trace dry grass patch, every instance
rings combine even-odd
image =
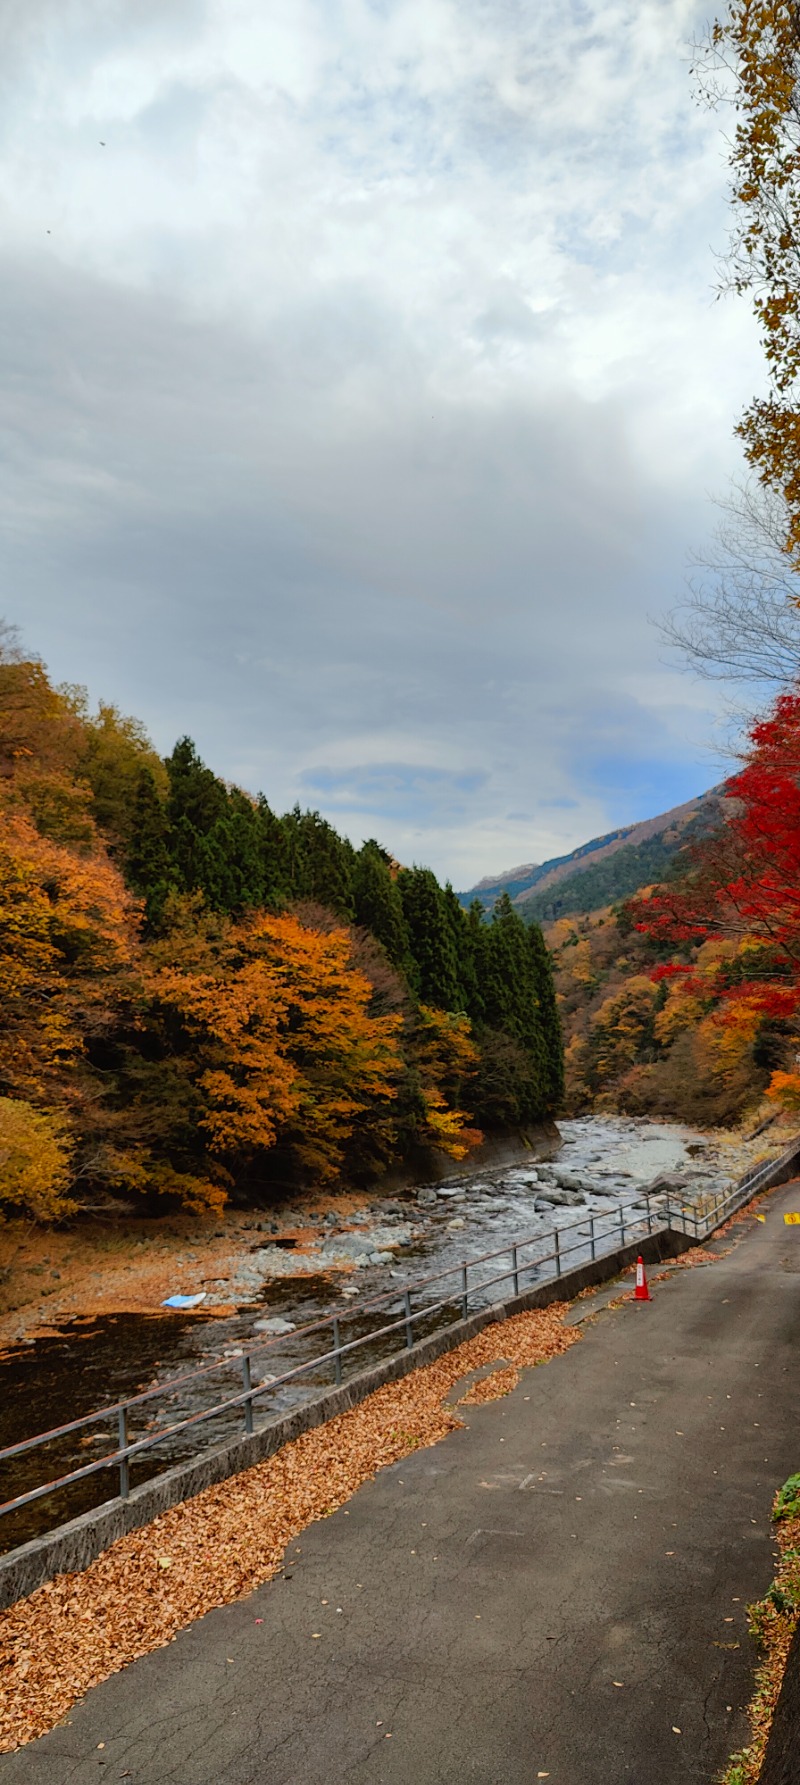
[[[24,1745],[54,1726],[90,1688],[146,1653],[165,1645],[182,1629],[212,1609],[248,1594],[279,1571],[287,1544],[314,1521],[336,1511],[364,1482],[417,1447],[432,1445],[462,1424],[455,1410],[442,1404],[446,1395],[468,1372],[497,1361],[502,1366],[467,1398],[486,1401],[516,1385],[518,1372],[565,1352],[581,1335],[563,1321],[569,1304],[560,1303],[494,1323],[471,1340],[395,1384],[382,1387],[355,1408],[287,1445],[271,1458],[173,1508],[143,1528],[120,1539],[82,1573],[61,1575],[0,1615],[0,1752]]]

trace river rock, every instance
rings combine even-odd
[[[465,1228],[466,1224],[465,1220],[459,1216],[447,1222],[447,1227],[449,1231],[461,1230]]]
[[[586,1204],[586,1196],[581,1192],[566,1188],[555,1188],[542,1193],[537,1198],[534,1206],[538,1210],[547,1206],[578,1206]]]
[[[555,1168],[553,1174],[554,1181],[560,1188],[570,1191],[583,1192],[584,1185],[583,1180],[573,1172]]]
[[[661,1195],[680,1195],[686,1192],[689,1187],[687,1178],[679,1173],[661,1173],[644,1187],[646,1193],[652,1196]]]
[[[254,1323],[253,1331],[279,1335],[286,1334],[296,1330],[296,1323],[277,1316],[260,1320]]]
[[[429,1208],[435,1206],[438,1200],[437,1191],[429,1187],[424,1187],[417,1192],[417,1202],[420,1207],[425,1208]]]

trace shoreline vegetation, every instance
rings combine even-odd
[[[346,1262],[322,1264],[315,1250],[332,1233],[331,1222],[343,1233],[360,1231],[358,1218],[378,1222],[390,1198],[412,1218],[418,1213],[413,1179],[404,1186],[308,1191],[264,1210],[228,1208],[222,1217],[185,1212],[84,1215],[47,1225],[11,1218],[0,1224],[0,1357],[35,1339],[56,1333],[72,1322],[117,1314],[144,1314],[169,1321],[176,1318],[160,1306],[168,1294],[213,1290],[202,1308],[202,1319],[225,1318],[260,1299],[262,1291],[242,1292],[236,1281],[255,1247],[276,1243],[287,1247],[293,1276],[324,1274],[329,1277],[332,1297],[343,1275],[354,1271]],[[780,1155],[796,1131],[796,1119],[781,1115],[765,1134],[746,1138],[730,1130],[707,1131],[704,1137],[731,1178],[739,1177],[755,1163]],[[532,1139],[545,1148],[554,1141],[549,1129],[528,1136],[513,1157],[530,1160]]]
[[[541,933],[501,900],[489,925],[422,866],[403,867],[374,839],[356,849],[316,812],[273,813],[266,800],[225,783],[203,764],[188,737],[159,759],[139,722],[104,704],[92,714],[84,689],[53,686],[40,659],[24,653],[8,629],[0,640],[0,1212],[50,1222],[75,1216],[182,1210],[218,1218],[225,1206],[263,1208],[306,1189],[369,1188],[399,1171],[418,1172],[439,1156],[460,1162],[489,1137],[549,1120],[562,1098],[562,1044],[550,963]]]

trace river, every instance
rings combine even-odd
[[[232,1376],[224,1392],[236,1392],[241,1349],[270,1340],[269,1373],[278,1374],[321,1348],[293,1330],[331,1311],[348,1312],[348,1336],[377,1329],[387,1315],[357,1317],[360,1301],[518,1238],[534,1234],[542,1255],[553,1247],[553,1231],[593,1213],[610,1232],[616,1209],[663,1173],[688,1172],[698,1193],[729,1182],[740,1162],[723,1156],[710,1138],[678,1126],[610,1116],[560,1122],[562,1143],[549,1159],[527,1157],[519,1164],[466,1173],[435,1185],[375,1199],[369,1208],[344,1218],[328,1213],[309,1250],[286,1249],[279,1237],[254,1238],[236,1283],[237,1313],[209,1319],[208,1314],[115,1314],[66,1324],[57,1331],[9,1351],[0,1362],[0,1448],[213,1361],[229,1358]],[[72,1436],[4,1466],[0,1502],[115,1447],[115,1421]],[[0,1549],[7,1549],[106,1498],[114,1490],[111,1477],[104,1472],[1,1520]],[[131,1470],[134,1483],[185,1457],[201,1442],[215,1443],[241,1429],[239,1413],[166,1443]],[[168,1424],[207,1403],[208,1386],[192,1386],[155,1405],[150,1427]],[[278,1411],[330,1383],[330,1366],[271,1397],[270,1412]],[[263,1332],[265,1320],[286,1323],[279,1338]]]

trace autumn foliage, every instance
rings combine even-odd
[[[787,503],[788,547],[796,559],[800,551],[800,14],[794,0],[733,0],[712,27],[700,56],[701,77],[711,98],[733,102],[735,123],[730,139],[731,191],[733,214],[728,280],[734,289],[751,297],[769,373],[769,394],[752,402],[738,427],[748,457],[764,482],[781,491]]]
[[[674,884],[657,888],[628,908],[638,930],[664,949],[677,945],[679,952],[653,969],[652,980],[667,992],[658,1020],[661,1026],[705,1028],[708,1042],[722,1061],[736,1062],[758,1053],[763,1067],[773,1065],[770,1092],[788,1102],[798,1076],[784,1069],[794,1052],[800,1007],[800,694],[794,692],[780,696],[769,715],[752,727],[749,750],[742,769],[727,783],[727,818],[720,830],[693,850],[689,872]]]
[[[137,1207],[139,1198],[168,1199],[196,1212],[219,1212],[229,1197],[259,1201],[285,1184],[369,1182],[395,1162],[437,1151],[459,1161],[482,1138],[481,1102],[492,1125],[496,1108],[483,1076],[505,1025],[516,1074],[501,1121],[536,1121],[552,1111],[560,1092],[561,1046],[546,950],[510,909],[485,926],[425,869],[401,870],[373,839],[357,851],[317,814],[295,811],[277,819],[267,804],[221,782],[184,738],[162,763],[139,724],[104,704],[93,716],[83,689],[54,690],[40,661],[23,656],[8,635],[0,639],[0,1209],[26,1209],[38,1219],[56,1218],[80,1207]]]

